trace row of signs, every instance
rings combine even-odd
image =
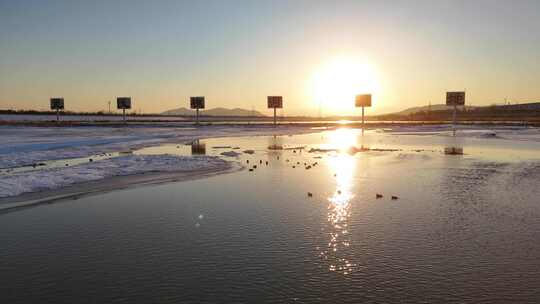
[[[268,96],[267,99],[267,104],[268,108],[283,108],[283,100],[282,96]],[[195,97],[190,97],[190,108],[193,109],[204,109],[205,107],[205,97],[203,96],[199,96]]]
[[[451,106],[461,106],[465,104],[465,91],[458,91],[456,92],[446,92],[446,105]],[[372,94],[364,94],[362,95],[357,95],[355,99],[355,107],[372,107]],[[282,96],[267,96],[267,108],[283,108],[283,100]],[[190,97],[190,107],[193,109],[205,109],[205,97],[203,96]],[[117,97],[117,109],[131,109],[131,97]],[[50,108],[53,110],[64,110],[64,98],[50,98]]]
[[[190,109],[205,109],[205,96],[197,96],[195,97],[190,97]],[[283,108],[283,101],[282,96],[268,96],[268,108]],[[117,109],[131,109],[131,97],[117,97]],[[50,98],[50,108],[53,110],[64,110],[64,98]]]
[[[129,97],[118,97],[117,100],[117,108],[120,109],[131,109],[131,98]],[[64,108],[64,98],[51,98],[50,101],[50,106],[51,110],[63,110]]]

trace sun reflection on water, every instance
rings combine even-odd
[[[331,132],[328,136],[328,141],[327,148],[336,149],[342,152],[346,151],[357,144],[358,135],[358,131],[353,129],[345,128],[341,128]]]
[[[351,202],[354,197],[353,188],[353,181],[356,162],[355,157],[345,154],[344,153],[328,159],[330,169],[335,172],[336,188],[332,196],[328,197],[328,203],[327,223],[325,233],[329,238],[327,245],[320,253],[321,257],[328,262],[328,270],[346,274],[352,273],[356,265],[349,261],[348,257],[351,243],[348,227],[351,214]]]

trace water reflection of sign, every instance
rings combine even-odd
[[[358,107],[371,107],[372,103],[372,101],[371,94],[364,94],[362,95],[357,95],[355,98],[355,106]]]
[[[117,109],[131,109],[131,97],[118,97],[117,100]]]
[[[268,148],[270,150],[283,150],[283,142],[282,138],[275,135],[269,139],[269,143]]]
[[[206,147],[205,143],[201,143],[195,142],[191,144],[191,154],[194,155],[206,155]]]
[[[267,99],[267,104],[268,108],[283,108],[283,101],[282,96],[268,96]]]
[[[445,147],[444,151],[445,155],[463,155],[463,148],[461,147]]]
[[[190,105],[191,109],[204,109],[205,107],[205,97],[203,96],[199,96],[195,97],[190,97]]]
[[[51,110],[63,110],[64,108],[64,99],[62,98],[51,98],[50,101],[50,106]]]
[[[465,92],[461,91],[459,92],[447,92],[446,95],[446,105],[449,106],[457,106],[464,105],[465,103]]]

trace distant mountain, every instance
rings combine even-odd
[[[506,110],[517,111],[540,111],[540,102],[535,102],[531,103],[513,104],[505,105],[501,105],[497,106],[497,108]]]
[[[217,108],[209,109],[205,109],[200,111],[200,115],[211,116],[266,116],[261,113],[257,111],[253,111],[239,108],[228,109],[219,107]],[[175,115],[188,116],[192,116],[196,114],[195,110],[193,110],[182,107],[177,109],[168,110],[160,114],[165,115]]]
[[[437,111],[452,110],[454,106],[447,106],[443,104],[438,104],[434,105],[428,106],[430,105],[415,107],[408,108],[402,111],[393,113],[391,114],[402,115],[407,115],[416,113],[421,112],[433,111]],[[469,110],[477,108],[478,107],[470,106],[466,106],[466,109]],[[463,107],[459,107],[460,109]]]
[[[466,111],[473,110],[479,110],[494,109],[508,111],[528,111],[526,110],[535,111],[540,111],[540,102],[533,102],[531,103],[514,104],[502,105],[474,106],[466,106]],[[432,111],[430,112],[450,110],[454,108],[451,106],[447,106],[444,104],[438,104],[429,106],[430,105],[415,107],[408,108],[399,112],[390,113],[384,115],[409,115],[418,113]],[[461,110],[463,107],[457,107]]]

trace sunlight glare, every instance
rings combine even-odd
[[[329,145],[329,148],[333,149],[337,149],[341,152],[346,152],[350,148],[357,144],[357,136],[358,138],[357,130],[346,128],[340,128],[330,133],[328,141]]]
[[[374,65],[369,62],[341,56],[334,59],[321,66],[312,76],[310,83],[310,92],[315,103],[322,108],[326,115],[332,115],[349,114],[353,112],[355,95],[360,94],[377,94],[379,88],[378,76]]]

